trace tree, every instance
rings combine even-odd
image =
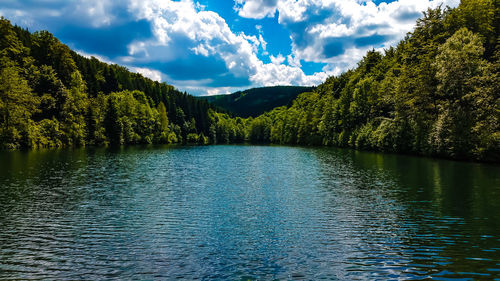
[[[451,18],[458,27],[467,27],[468,29],[482,37],[485,49],[485,57],[488,58],[493,55],[498,38],[498,29],[499,21],[498,23],[500,8],[500,4],[498,0],[461,0],[459,7],[454,12]]]
[[[440,83],[438,87],[439,93],[445,98],[445,104],[441,107],[439,119],[434,127],[431,137],[431,143],[435,143],[436,152],[450,154],[457,157],[466,157],[471,153],[472,143],[471,130],[474,123],[471,108],[471,100],[465,95],[475,90],[471,79],[480,74],[481,68],[484,64],[482,57],[484,50],[480,37],[466,28],[461,28],[440,47],[435,63],[437,70],[436,76]]]
[[[157,109],[159,116],[159,133],[159,142],[164,143],[168,143],[169,127],[169,123],[168,116],[166,110],[166,108],[163,102],[160,102],[160,103],[157,108]]]
[[[438,88],[445,98],[450,99],[461,99],[467,93],[471,91],[470,79],[479,74],[480,68],[483,64],[482,57],[484,50],[480,37],[466,28],[461,28],[441,46],[439,48],[439,52],[437,56],[435,65],[437,68],[436,76],[439,80],[440,84]]]
[[[27,81],[20,76],[17,69],[14,67],[7,67],[0,70],[0,111],[1,135],[2,143],[7,144],[13,147],[20,147],[23,134],[27,135],[30,117],[37,107],[38,100],[33,95]]]
[[[69,145],[83,145],[85,142],[85,134],[86,128],[85,117],[88,106],[88,99],[85,92],[86,88],[79,71],[75,71],[71,76],[70,89],[68,92],[66,101],[65,101],[61,115],[62,115],[62,129],[66,139],[65,142]]]
[[[29,53],[29,49],[25,47],[19,39],[12,26],[10,22],[6,19],[4,17],[0,17],[0,66],[15,66],[13,65],[23,66],[27,59]]]
[[[104,121],[104,125],[107,139],[108,139],[111,145],[118,145],[122,144],[123,140],[122,132],[123,130],[123,124],[120,120],[119,115],[118,103],[115,98],[111,97],[108,100]]]

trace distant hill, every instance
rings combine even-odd
[[[263,113],[271,110],[277,107],[286,105],[296,98],[299,94],[313,90],[313,87],[287,86],[276,86],[272,87],[253,88],[244,91],[240,91],[227,95],[220,95],[200,97],[217,106],[227,110],[233,113],[237,116],[244,117],[256,117]]]

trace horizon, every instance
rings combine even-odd
[[[332,0],[320,1],[306,0],[295,2],[288,0],[236,0],[228,2],[209,0],[191,1],[151,0],[139,2],[132,0],[116,3],[109,1],[45,1],[31,0],[20,3],[16,1],[7,1],[0,6],[0,14],[15,24],[31,31],[46,30],[52,33],[62,42],[78,53],[88,57],[93,56],[104,62],[122,65],[153,80],[167,83],[182,91],[197,96],[228,94],[254,88],[278,86],[317,86],[331,76],[336,76],[356,66],[369,49],[381,51],[397,44],[415,25],[415,20],[421,17],[423,11],[440,5],[454,7],[458,6],[459,0],[422,0],[414,1],[402,0],[390,1]]]

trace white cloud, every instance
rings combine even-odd
[[[267,47],[267,43],[264,39],[262,35],[263,34],[259,34],[259,41],[261,46],[264,51],[265,51]]]
[[[71,12],[74,16],[79,18],[83,17],[87,18],[94,27],[109,26],[115,17],[110,11],[113,4],[108,0],[87,0],[85,1],[77,2],[74,8]]]
[[[273,6],[267,5],[261,5],[262,0],[235,0],[237,12],[242,17],[259,19],[265,16],[273,17],[276,10],[279,15],[279,23],[285,26],[291,32],[292,46],[292,53],[288,60],[290,65],[299,65],[300,60],[331,64],[326,68],[335,73],[334,69],[340,69],[345,70],[355,65],[366,51],[372,48],[385,48],[395,44],[404,37],[407,32],[411,31],[417,18],[428,8],[440,5],[455,7],[459,4],[459,0],[400,0],[388,3],[375,4],[371,1],[351,0],[277,0]]]
[[[270,61],[271,59],[272,64],[280,65],[281,64],[285,61],[285,59],[280,53],[279,55],[275,57],[276,56],[271,55],[270,57]]]
[[[159,71],[147,68],[134,67],[130,67],[130,70],[134,72],[139,73],[146,77],[152,79],[150,80],[161,82],[162,80],[162,73]]]
[[[146,22],[145,28],[151,28],[151,37],[147,32],[149,38],[133,35],[120,41],[128,44],[126,49],[113,57],[115,48],[111,48],[103,59],[128,66],[132,70],[140,73],[154,80],[162,80],[193,93],[223,93],[249,87],[290,84],[297,85],[316,85],[324,81],[328,75],[336,75],[355,65],[370,48],[380,49],[395,43],[413,28],[415,20],[421,11],[438,5],[444,1],[445,5],[456,6],[460,0],[400,0],[387,4],[375,5],[372,1],[352,0],[234,0],[234,8],[241,17],[261,19],[278,15],[278,21],[291,32],[292,50],[290,54],[272,56],[268,54],[269,46],[265,39],[263,26],[256,26],[257,35],[233,32],[221,16],[192,0],[125,0],[121,1],[103,0],[53,0],[47,1],[28,0],[3,2],[0,14],[31,29],[59,28],[66,24],[79,27],[88,27],[90,32],[122,26],[126,27],[137,22]],[[303,61],[310,62],[326,63],[321,72],[307,75],[301,69]],[[262,56],[270,59],[270,63],[263,63]],[[89,53],[96,53],[100,48],[94,48]],[[126,32],[126,29],[114,29],[118,32]]]
[[[235,10],[237,10],[240,16],[250,18],[261,19],[269,16],[274,17],[277,7],[276,9],[277,0],[255,0],[251,1],[239,0],[235,0]]]
[[[325,80],[329,75],[325,72],[319,72],[312,75],[305,75],[303,71],[298,67],[294,67],[283,64],[274,63],[266,64],[260,63],[260,70],[250,77],[250,80],[254,82],[255,85],[260,86],[292,85],[297,85],[312,86],[317,85],[325,81]]]
[[[229,87],[221,87],[217,88],[211,88],[207,90],[206,91],[206,95],[214,95],[229,94],[235,91],[233,88]]]
[[[312,85],[321,83],[326,74],[305,75],[298,65],[291,66],[285,65],[285,56],[271,57],[272,63],[264,64],[258,57],[259,47],[265,52],[267,44],[260,33],[258,37],[247,35],[243,33],[236,34],[232,32],[224,19],[214,12],[199,10],[191,0],[185,0],[181,2],[153,0],[132,0],[128,9],[140,19],[145,19],[151,22],[155,38],[145,42],[135,42],[129,46],[129,52],[136,63],[157,62],[161,61],[166,62],[174,60],[179,57],[194,55],[219,58],[224,61],[227,70],[232,77],[248,79],[252,86],[267,86],[281,84]],[[217,87],[207,85],[207,92],[215,93],[217,88],[226,89],[232,88],[223,86]],[[171,75],[169,82],[178,85],[186,84]],[[210,78],[206,81],[216,82],[216,77]],[[177,53],[179,49],[183,49],[182,53]],[[193,87],[198,89],[201,85]]]

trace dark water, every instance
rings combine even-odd
[[[330,149],[253,146],[210,146],[178,148],[128,148],[119,150],[91,149],[31,152],[0,152],[0,279],[150,279],[155,279],[292,280],[356,280],[425,279],[500,280],[500,166]]]

